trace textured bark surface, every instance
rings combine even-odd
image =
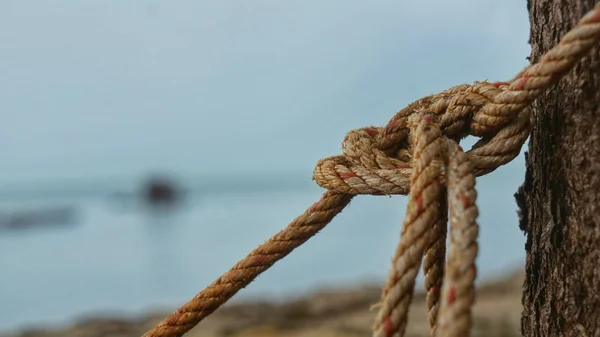
[[[600,78],[600,54],[597,48],[581,62],[555,87],[535,103],[533,117],[534,126],[530,140],[526,164],[527,169],[525,181],[516,196],[520,209],[521,228],[527,235],[526,279],[524,283],[522,329],[524,336],[600,336]],[[535,62],[546,51],[556,44],[559,40],[597,2],[592,0],[528,0],[531,26],[531,60]]]

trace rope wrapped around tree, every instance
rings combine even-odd
[[[281,231],[254,250],[206,288],[146,333],[142,337],[180,337],[222,305],[259,275],[322,229],[347,206],[355,195],[410,195],[406,216],[388,280],[383,288],[373,329],[373,336],[404,336],[417,273],[423,261],[429,322],[433,336],[468,336],[471,324],[471,309],[475,296],[474,282],[476,275],[477,238],[478,234],[475,177],[489,173],[514,159],[519,153],[530,132],[530,104],[561,78],[600,41],[600,2],[556,45],[543,56],[538,63],[527,67],[508,82],[481,82],[459,85],[442,92],[419,99],[398,112],[385,127],[368,127],[349,131],[342,144],[343,154],[323,159],[317,163],[313,177],[317,184],[327,190],[320,199]],[[467,152],[463,152],[457,142],[469,135],[480,137],[479,141]],[[450,214],[450,251],[446,262],[446,243],[448,210]]]

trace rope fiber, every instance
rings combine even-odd
[[[388,278],[383,288],[373,328],[373,337],[398,337],[404,335],[417,272],[423,265],[428,316],[432,336],[468,336],[471,324],[471,309],[475,298],[476,258],[478,250],[477,239],[478,234],[475,177],[489,173],[514,159],[519,153],[530,132],[530,104],[558,81],[600,41],[600,2],[565,36],[535,64],[528,66],[508,82],[480,82],[459,85],[442,92],[419,99],[396,113],[385,127],[367,127],[349,131],[342,144],[343,154],[319,160],[312,176],[319,186],[327,190],[320,199],[281,231],[254,250],[206,288],[143,335],[143,337],[179,337],[191,329],[251,282],[259,275],[322,229],[347,206],[355,195],[408,195],[409,201],[399,241]],[[463,152],[457,142],[469,135],[481,138],[470,150]],[[446,261],[446,235],[450,235],[450,247]],[[451,225],[447,230],[448,217]]]

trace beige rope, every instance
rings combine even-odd
[[[443,137],[438,126],[433,124],[431,116],[425,116],[416,129],[412,127],[415,158],[407,211],[402,233],[389,278],[383,289],[380,310],[375,320],[373,337],[403,336],[407,322],[407,317],[419,264],[423,255],[423,245],[428,241],[431,248],[425,255],[426,284],[430,326],[433,334],[440,336],[468,336],[471,319],[470,310],[474,297],[475,264],[478,228],[475,220],[478,214],[475,202],[476,198],[474,168],[467,156],[454,141]],[[442,188],[440,184],[441,171],[439,161],[443,156],[444,168],[448,176],[447,188],[451,219],[450,255],[442,283],[444,256],[439,255],[445,244],[446,206],[440,199]],[[439,288],[443,284],[440,320],[437,319]],[[414,114],[411,119],[419,118]]]
[[[303,214],[290,223],[285,229],[272,237],[265,243],[254,250],[248,255],[196,296],[143,335],[145,337],[152,337],[181,336],[224,303],[242,288],[246,286],[261,273],[307,240],[321,229],[351,201],[353,195],[341,194],[336,192],[326,191],[319,201],[314,204]]]
[[[429,325],[432,332],[434,331],[439,307],[439,301],[443,278],[446,252],[447,218],[447,206],[446,189],[444,188],[441,193],[441,197],[439,201],[439,210],[440,216],[438,221],[434,226],[429,229],[429,242],[426,248],[423,264],[423,269],[425,277],[426,301]]]
[[[441,215],[439,204],[443,188],[441,182],[442,153],[445,141],[438,127],[432,127],[430,118],[424,118],[419,121],[418,116],[414,115],[410,119],[414,146],[414,156],[409,199],[401,237],[394,258],[388,281],[383,288],[379,311],[373,327],[373,337],[403,336],[406,327],[408,311],[412,298],[415,281],[427,243],[431,241],[430,229],[440,222]]]
[[[430,318],[435,316],[437,295],[434,293],[443,269],[437,261],[433,270],[432,260],[440,261],[441,247],[435,243],[439,241],[443,231],[438,225],[443,222],[439,204],[442,188],[451,177],[428,168],[427,174],[438,175],[437,180],[427,180],[428,186],[410,184],[411,176],[417,177],[415,162],[425,160],[423,154],[413,160],[415,144],[409,144],[409,117],[427,112],[439,127],[444,137],[457,141],[468,135],[480,137],[480,141],[463,156],[455,152],[450,160],[456,160],[459,168],[469,163],[475,176],[486,174],[507,163],[517,156],[530,131],[529,104],[557,81],[600,41],[600,2],[552,49],[543,56],[537,64],[529,66],[508,82],[477,82],[471,85],[463,84],[416,101],[399,111],[385,127],[371,127],[350,131],[343,143],[343,155],[326,158],[318,161],[313,177],[318,185],[328,190],[321,199],[282,231],[261,245],[191,300],[146,333],[144,337],[181,336],[248,284],[257,276],[320,230],[358,194],[388,195],[393,194],[408,194],[411,188],[432,199],[421,200],[423,209],[427,210],[429,228],[424,227],[425,220],[415,219],[409,235],[418,238],[418,245],[407,247],[408,255],[419,262],[411,262],[411,273],[418,269],[423,253],[427,249],[424,267],[426,269]],[[470,272],[465,272],[466,263],[476,251],[466,246],[457,250],[453,248],[471,239],[472,232],[451,221],[454,226],[451,231],[452,246],[446,272],[448,281],[443,281],[436,334],[467,336],[470,317],[468,311],[472,302],[469,288]],[[400,295],[388,289],[386,293],[401,299],[401,304],[410,303],[411,294]],[[458,212],[471,212],[460,207],[450,198],[450,208]],[[393,308],[381,305],[387,312],[391,309],[392,317],[406,317],[404,313],[396,314]],[[459,181],[468,181],[469,171],[461,172],[466,176],[456,176]],[[408,278],[404,292],[415,286]],[[410,208],[419,207],[419,198],[411,202]],[[403,330],[406,322],[398,321],[393,323]],[[430,166],[437,167],[436,161],[433,156]],[[381,317],[374,326],[382,327]],[[396,270],[409,267],[393,266]],[[431,133],[438,128],[430,126]],[[457,262],[451,259],[466,259]]]
[[[437,321],[436,336],[452,337],[463,336],[468,336],[471,325],[471,309],[475,296],[475,290],[474,283],[476,275],[475,261],[478,251],[477,238],[479,230],[476,220],[478,213],[476,203],[475,178],[473,166],[466,155],[454,141],[447,141],[445,155],[448,178],[448,201],[450,212],[450,249],[449,256],[446,266],[442,289],[442,300]]]

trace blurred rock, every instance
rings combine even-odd
[[[164,177],[155,176],[147,180],[143,187],[142,195],[145,201],[149,205],[173,205],[179,202],[181,198],[181,192],[174,180]]]

